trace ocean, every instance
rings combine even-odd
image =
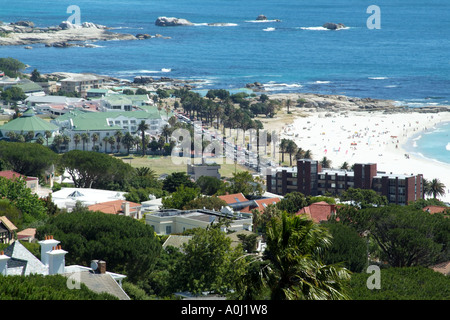
[[[164,76],[174,78],[199,81],[199,89],[222,88],[233,90],[243,88],[247,83],[260,82],[270,92],[309,92],[396,100],[399,105],[416,106],[450,104],[450,43],[448,33],[450,29],[450,2],[446,0],[381,0],[373,1],[347,0],[317,0],[313,1],[287,0],[271,1],[241,0],[162,0],[156,1],[134,0],[45,0],[41,1],[29,0],[0,0],[0,20],[6,22],[30,20],[39,26],[57,25],[71,16],[72,12],[66,13],[70,5],[79,6],[81,22],[92,22],[112,27],[114,32],[160,34],[171,39],[156,38],[138,41],[119,41],[97,42],[95,47],[47,48],[43,45],[33,45],[33,50],[25,50],[23,46],[11,47],[0,47],[0,57],[14,57],[43,73],[58,72],[91,72],[131,80],[137,75]],[[172,27],[157,27],[154,21],[161,16],[183,18],[193,22],[194,26]],[[375,12],[368,10],[371,5],[379,7],[379,30],[367,27]],[[325,22],[342,23],[347,27],[336,32],[321,28]],[[265,22],[255,21],[260,13],[269,19]],[[208,23],[221,23],[221,26],[209,26]]]

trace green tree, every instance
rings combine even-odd
[[[63,247],[71,253],[65,257],[68,264],[89,265],[92,259],[100,259],[106,261],[109,271],[126,274],[129,281],[134,282],[147,279],[152,271],[161,249],[161,245],[155,235],[153,228],[134,219],[125,216],[105,214],[101,212],[93,212],[82,209],[68,213],[62,213],[49,219],[45,225],[37,229],[36,237],[42,239],[45,234],[51,234],[62,243]]]
[[[80,143],[82,139],[80,134],[75,134],[73,140],[75,144],[75,148],[76,150],[79,143]],[[84,151],[84,146],[83,149]]]
[[[327,265],[322,262],[322,254],[331,244],[331,237],[326,228],[315,223],[308,219],[283,213],[281,218],[272,219],[265,235],[267,247],[264,253],[260,271],[263,275],[263,286],[269,289],[271,300],[327,300],[348,299],[346,291],[346,285],[351,276],[347,269],[332,265]],[[246,296],[241,291],[240,296]]]
[[[342,208],[338,209],[336,217],[341,222],[351,226],[360,234],[367,234],[370,240],[374,241],[381,253],[378,258],[383,261],[387,261],[392,267],[425,266],[449,260],[450,256],[450,220],[446,219],[444,215],[436,214],[432,215],[412,206],[389,205],[384,207],[374,208],[368,208],[360,210],[353,208]]]
[[[332,237],[332,244],[324,253],[323,263],[328,264],[336,264],[341,263],[346,268],[352,272],[357,273],[363,272],[367,268],[368,262],[368,244],[365,239],[358,234],[353,228],[335,221],[333,222],[326,222],[324,225],[329,231]]]
[[[181,209],[190,202],[198,197],[200,193],[199,189],[186,187],[184,185],[180,185],[171,195],[163,198],[162,203],[164,209]]]
[[[233,173],[233,177],[230,180],[230,184],[227,191],[231,193],[243,193],[244,197],[258,196],[262,195],[263,191],[262,189],[262,185],[254,179],[251,173],[247,171],[241,171],[243,172]]]
[[[130,153],[130,149],[133,147],[134,143],[134,139],[130,132],[126,132],[123,138],[122,139],[122,143],[127,150],[127,154],[129,155]]]
[[[301,209],[306,206],[308,206],[308,203],[306,198],[302,193],[298,192],[292,192],[287,194],[286,194],[282,200],[276,204],[277,208],[283,211],[285,211],[291,214],[295,214],[296,213]]]
[[[387,197],[378,195],[374,190],[369,189],[349,188],[343,192],[340,196],[340,201],[352,201],[356,205],[360,207],[360,208],[364,208],[376,206],[383,206],[388,204]]]
[[[11,169],[26,176],[42,177],[44,174],[46,169],[57,163],[57,154],[46,147],[39,144],[24,144],[16,142],[10,142],[0,141],[0,157]]]
[[[176,191],[179,186],[183,185],[186,187],[192,188],[196,188],[196,184],[192,181],[190,179],[185,172],[175,172],[171,174],[170,174],[164,179],[162,188],[170,193],[172,193]]]
[[[0,95],[1,99],[5,100],[7,102],[13,102],[22,101],[26,99],[27,97],[23,90],[19,87],[14,87],[14,86],[3,90]]]
[[[83,151],[85,151],[85,145],[89,143],[89,135],[86,133],[82,133],[80,137],[83,145]]]
[[[350,295],[353,300],[408,300],[412,301],[423,300],[450,300],[450,278],[447,276],[434,271],[428,268],[420,267],[407,267],[403,268],[380,268],[381,288],[376,290],[367,290],[367,282],[371,274],[365,273],[357,273],[353,274],[350,283]]]
[[[425,179],[424,180],[423,185],[424,183],[424,194],[428,196],[432,196],[436,200],[437,196],[441,196],[445,195],[445,185],[438,179],[435,178],[430,181]]]
[[[26,186],[26,182],[21,178],[11,180],[0,176],[0,198],[7,200],[22,213],[23,217],[22,225],[27,225],[36,221],[43,220],[47,218],[45,207],[37,194],[32,193],[31,189]]]
[[[200,176],[195,183],[199,186],[200,189],[202,194],[207,195],[225,194],[225,183],[221,180],[215,177],[207,176]]]
[[[133,174],[133,169],[130,165],[125,163],[121,160],[102,153],[98,153],[90,151],[73,150],[66,153],[61,157],[60,164],[61,169],[66,170],[72,178],[76,187],[81,188],[93,188],[119,189],[125,188]],[[110,186],[116,186],[117,188],[113,188]]]
[[[13,78],[15,78],[21,76],[21,71],[25,69],[26,65],[20,61],[10,57],[6,58],[0,58],[0,70],[4,71],[7,76]]]
[[[96,293],[88,288],[84,283],[80,283],[80,288],[76,290],[70,289],[67,285],[67,277],[60,275],[47,275],[31,274],[26,276],[12,275],[6,277],[2,276],[0,278],[0,286],[2,289],[0,292],[0,300],[37,300],[35,301],[45,300],[49,301],[54,300],[117,300],[117,298],[107,293]]]
[[[243,274],[243,261],[238,259],[243,253],[240,247],[235,249],[231,248],[231,239],[217,227],[204,228],[199,228],[192,230],[193,235],[190,241],[184,245],[183,250],[185,254],[184,258],[179,261],[174,268],[175,272],[172,276],[172,286],[175,290],[188,291],[195,293],[200,293],[205,291],[209,291],[220,294],[224,294],[233,289],[235,284],[237,275]]]
[[[139,124],[137,130],[141,132],[142,151],[142,156],[145,156],[146,146],[147,148],[145,137],[145,130],[146,132],[149,128],[149,126],[143,119]]]
[[[215,196],[202,196],[204,197],[199,197],[189,201],[183,207],[183,209],[187,210],[198,209],[205,209],[221,211],[219,210],[227,205],[227,203],[223,200]]]

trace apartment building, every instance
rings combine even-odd
[[[296,191],[313,196],[329,194],[338,195],[349,188],[371,189],[375,191],[380,195],[385,195],[390,203],[401,204],[405,204],[423,198],[423,177],[421,174],[417,175],[397,174],[377,171],[377,164],[373,163],[365,164],[355,164],[353,170],[349,170],[322,168],[321,164],[317,161],[308,159],[299,159],[296,167],[281,167],[276,169],[272,169],[267,176],[267,191],[282,195]]]

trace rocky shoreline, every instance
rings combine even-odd
[[[291,108],[297,107],[309,111],[324,111],[328,112],[355,111],[367,112],[374,111],[382,111],[385,113],[407,113],[412,112],[429,113],[450,112],[450,106],[430,106],[416,107],[412,108],[405,105],[398,105],[395,101],[379,99],[350,97],[342,95],[332,95],[309,93],[279,93],[275,94],[267,94],[272,99],[282,101],[290,100],[292,104]]]
[[[89,22],[78,25],[73,24],[67,21],[63,21],[59,26],[41,27],[36,27],[32,21],[20,21],[13,23],[0,25],[0,46],[19,45],[27,45],[26,49],[31,49],[30,45],[37,44],[44,44],[48,47],[55,47],[64,48],[74,46],[84,46],[88,47],[93,45],[84,43],[86,42],[118,40],[140,40],[152,38],[168,38],[161,35],[152,36],[147,34],[141,34],[135,35],[123,33],[112,32],[108,27]]]

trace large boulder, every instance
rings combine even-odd
[[[62,21],[59,26],[62,30],[68,30],[80,28],[80,25],[74,24],[70,23],[72,22],[66,21]]]
[[[255,19],[259,21],[266,20],[267,20],[267,17],[264,15],[260,15]]]
[[[336,30],[344,28],[346,28],[346,26],[344,24],[340,23],[326,23],[323,25],[323,29],[324,28],[331,30]]]
[[[33,22],[31,21],[17,21],[19,22],[15,22],[14,25],[20,26],[33,28],[35,26]]]
[[[189,26],[194,24],[185,19],[181,19],[173,17],[157,17],[159,18],[155,21],[155,25],[160,26]]]

